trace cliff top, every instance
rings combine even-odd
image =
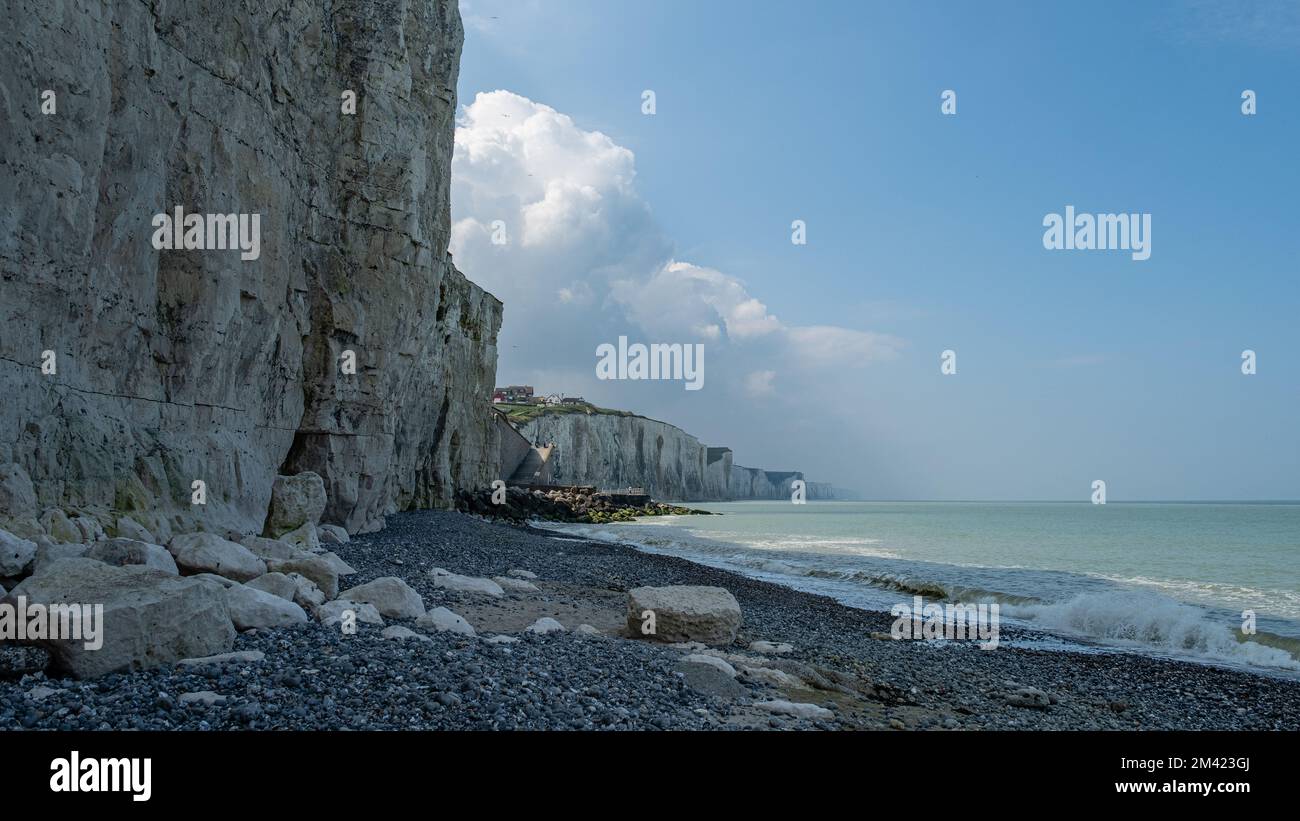
[[[579,413],[624,416],[640,416],[628,411],[598,407],[588,403],[549,405],[505,403],[497,403],[493,406],[505,413],[511,422],[517,425],[523,425],[543,415],[575,414]]]

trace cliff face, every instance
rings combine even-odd
[[[356,531],[374,525],[385,511],[446,504],[457,487],[482,487],[495,478],[497,434],[483,400],[493,387],[501,304],[457,272],[449,256],[449,180],[462,27],[454,0],[361,0],[241,5],[237,15],[215,0],[178,3],[17,1],[7,4],[11,46],[0,53],[0,346],[0,465],[14,463],[31,477],[36,510],[0,510],[12,520],[52,506],[164,512],[176,524],[254,532],[261,527],[275,474],[311,469],[325,477],[331,505],[324,518]],[[260,214],[260,256],[243,260],[238,250],[157,250],[152,219],[179,207],[186,213]],[[206,482],[207,505],[190,504],[194,480]],[[355,115],[341,111],[345,91],[356,92]],[[45,89],[54,91],[55,113],[41,113]],[[53,351],[56,373],[42,372],[43,351]],[[343,372],[348,350],[355,353],[355,375]]]
[[[734,465],[731,449],[703,445],[693,436],[669,424],[634,415],[567,413],[546,413],[529,420],[519,431],[533,443],[555,443],[557,447],[551,458],[553,484],[590,485],[606,490],[640,486],[659,500],[708,501],[751,499],[791,499],[791,482],[804,476],[798,471],[774,472]],[[813,483],[809,483],[807,499],[829,498],[829,485],[820,484],[814,494]]]
[[[593,485],[601,489],[641,487],[657,499],[705,499],[706,448],[694,437],[671,425],[641,417],[610,414],[548,413],[536,417],[521,427],[520,432],[535,444],[555,443],[557,448],[550,457],[552,482],[556,484]]]

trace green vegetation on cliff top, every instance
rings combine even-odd
[[[637,416],[630,411],[602,408],[587,403],[575,404],[543,405],[504,403],[496,403],[495,407],[504,413],[517,427],[543,415],[578,414],[594,414],[624,416]]]

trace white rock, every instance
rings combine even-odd
[[[282,627],[306,623],[307,617],[302,608],[292,602],[266,591],[244,585],[235,585],[225,591],[226,599],[231,619],[237,629],[242,631],[252,629]]]
[[[243,536],[240,543],[263,560],[275,559],[280,560],[288,560],[303,557],[309,554],[284,541],[256,536]]]
[[[473,577],[452,573],[444,569],[435,567],[428,572],[436,587],[462,592],[482,594],[497,597],[504,596],[504,591],[500,585],[488,578]]]
[[[393,618],[417,618],[425,614],[425,606],[420,595],[399,577],[382,577],[342,592],[339,597],[354,601],[372,604],[382,616]]]
[[[751,642],[748,648],[751,652],[767,655],[780,655],[789,653],[794,651],[793,646],[787,643],[776,643],[762,640]]]
[[[486,641],[491,644],[500,645],[504,645],[516,643],[521,640],[517,637],[505,635],[497,635],[489,638]]]
[[[667,642],[682,642],[697,641],[710,645],[726,645],[734,641],[742,620],[741,608],[731,592],[719,587],[699,586],[636,587],[628,592],[627,625],[632,635],[639,638],[653,638]],[[643,632],[647,612],[653,613],[655,630],[652,635]]]
[[[512,577],[525,580],[537,580],[538,578],[537,574],[527,570],[521,569],[510,569],[506,575]]]
[[[181,694],[178,699],[179,704],[183,705],[198,704],[208,707],[218,704],[224,704],[226,701],[226,697],[211,691],[195,691]]]
[[[1012,706],[1046,710],[1051,704],[1051,698],[1047,693],[1038,688],[1026,686],[1020,686],[1005,695],[1007,703]]]
[[[84,543],[89,544],[105,539],[106,535],[102,526],[97,519],[89,516],[75,516],[71,520],[73,524],[78,530],[81,536],[80,541]]]
[[[82,533],[61,509],[54,508],[45,510],[38,521],[55,542],[68,543],[82,543]]]
[[[357,572],[334,552],[326,552],[319,557],[330,565],[338,576],[342,577],[354,574]]]
[[[339,526],[330,524],[320,524],[317,528],[321,544],[347,544],[350,540],[349,535],[345,529]]]
[[[39,574],[48,565],[61,559],[84,557],[90,546],[81,544],[58,543],[54,542],[48,537],[38,537],[35,541],[37,548],[31,571],[32,575]]]
[[[741,671],[744,676],[759,682],[789,689],[810,689],[806,683],[801,679],[783,671],[771,668],[744,666]]]
[[[504,590],[509,590],[517,592],[540,592],[540,589],[532,583],[524,580],[501,576],[491,578]]]
[[[120,516],[116,522],[115,531],[117,537],[132,539],[150,544],[156,544],[155,539],[150,531],[127,516]]]
[[[298,573],[291,573],[287,575],[295,584],[295,590],[293,601],[311,613],[315,613],[317,608],[326,602],[326,596],[312,580]]]
[[[32,641],[49,650],[56,668],[78,678],[169,664],[180,658],[229,651],[235,635],[222,589],[199,580],[176,577],[138,565],[116,567],[86,558],[69,558],[50,563],[40,574],[29,577],[8,594],[6,602],[25,595],[30,605],[69,602],[103,604],[103,614],[98,627],[103,646],[89,650],[84,639]]]
[[[399,625],[395,625],[386,628],[381,632],[381,636],[386,639],[393,640],[397,640],[416,639],[422,641],[429,642],[433,641],[429,637],[414,631],[404,626]]]
[[[59,690],[52,688],[41,686],[36,686],[27,692],[27,696],[34,701],[40,702],[51,695],[57,694]]]
[[[187,577],[194,579],[218,585],[223,589],[226,589],[239,584],[239,582],[211,573],[200,573]]]
[[[241,582],[250,580],[267,573],[266,563],[243,546],[209,533],[192,533],[174,536],[168,546],[178,566],[188,574],[208,572]]]
[[[532,633],[543,634],[554,632],[563,632],[565,629],[563,625],[552,617],[541,617],[526,629],[526,632]]]
[[[153,568],[172,575],[179,575],[179,569],[171,554],[163,547],[128,538],[121,537],[95,543],[84,552],[85,558],[91,558],[115,566],[139,565]]]
[[[181,659],[175,663],[180,666],[198,666],[212,664],[243,664],[260,662],[266,657],[262,651],[252,650],[250,651],[236,651],[200,657]]]
[[[279,540],[284,542],[299,552],[314,553],[321,551],[321,545],[315,524],[308,523],[299,528],[280,536]]]
[[[312,556],[310,557],[301,557],[288,560],[267,560],[267,571],[278,572],[288,575],[299,574],[311,580],[321,591],[328,600],[338,596],[338,574],[334,567],[322,556]]]
[[[5,530],[0,529],[0,576],[8,576],[15,577],[23,574],[28,567],[34,562],[37,552],[37,546],[35,542],[20,538]]]
[[[738,673],[731,664],[715,656],[700,654],[689,654],[682,660],[687,663],[699,664],[711,667],[723,673],[729,677],[734,678]]]
[[[372,604],[353,602],[343,599],[336,599],[323,605],[317,609],[317,617],[324,626],[334,626],[342,623],[345,613],[352,612],[357,622],[379,625],[384,625],[383,618]]]
[[[6,517],[0,512],[0,522],[12,535],[35,542],[39,545],[41,538],[54,543],[36,517]]]
[[[284,573],[270,572],[246,583],[246,586],[266,592],[288,601],[294,602],[298,587],[294,579]]]
[[[307,525],[317,525],[326,507],[327,500],[324,481],[318,474],[308,471],[292,476],[277,476],[273,485],[267,517],[264,527],[264,535],[276,538]]]
[[[584,623],[577,626],[574,630],[574,632],[582,635],[599,636],[603,635],[600,630],[589,624]]]
[[[770,700],[753,704],[756,708],[777,714],[789,715],[798,718],[818,720],[832,719],[835,715],[831,710],[809,703],[798,703],[782,700]]]
[[[453,632],[471,636],[475,636],[475,630],[464,618],[444,607],[436,607],[419,618],[416,622],[417,627],[435,630],[441,632]]]

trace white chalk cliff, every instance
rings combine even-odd
[[[276,474],[312,470],[324,477],[329,503],[324,519],[355,531],[375,526],[388,511],[447,504],[458,487],[482,487],[496,477],[496,433],[485,403],[493,385],[501,304],[457,271],[449,256],[449,181],[462,28],[455,0],[360,0],[243,5],[235,15],[224,3],[200,0],[182,3],[16,0],[6,5],[7,47],[0,52],[0,517],[30,526],[48,508],[127,512],[145,520],[163,516],[182,529],[260,531]],[[245,261],[237,250],[157,250],[151,243],[153,217],[180,207],[187,213],[260,214],[260,256]],[[206,483],[207,505],[191,504],[194,481]],[[347,90],[356,94],[355,115],[341,111]],[[355,352],[356,374],[341,368],[346,351]],[[45,90],[53,91],[54,113],[42,113]]]

